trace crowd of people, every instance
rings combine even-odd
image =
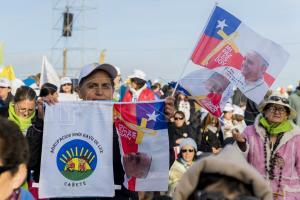
[[[172,84],[149,81],[143,71],[135,70],[123,83],[120,69],[109,64],[101,64],[93,63],[83,67],[77,80],[77,86],[70,77],[62,77],[59,86],[49,83],[45,83],[38,88],[33,88],[23,85],[18,87],[13,95],[11,82],[5,78],[0,78],[0,191],[1,199],[38,199],[37,182],[39,184],[45,108],[45,103],[51,105],[63,100],[109,100],[117,102],[138,102],[165,99],[166,105],[165,112],[168,123],[170,160],[169,171],[169,182],[168,191],[146,192],[138,192],[130,191],[123,186],[124,176],[117,132],[113,132],[113,155],[114,183],[120,187],[115,190],[115,198],[89,198],[97,199],[225,199],[300,199],[300,130],[297,126],[300,122],[300,85],[290,94],[277,91],[269,91],[263,101],[258,105],[244,96],[240,90],[236,89],[231,99],[224,107],[222,117],[218,118],[207,111],[193,99],[178,91],[174,91]],[[133,159],[139,159],[132,155]],[[36,84],[40,85],[37,79]]]

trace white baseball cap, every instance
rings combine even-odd
[[[6,78],[2,77],[4,78],[0,78],[0,87],[10,88],[11,86],[11,85],[10,81]]]
[[[233,105],[234,111],[233,109],[233,114],[244,116],[244,110],[240,107],[236,105]]]
[[[146,81],[146,74],[141,70],[135,69],[133,74],[128,76],[128,78],[131,78],[129,79],[134,78],[138,78]]]
[[[226,103],[226,104],[223,110],[225,112],[233,112],[234,108],[233,110],[233,107],[231,103]]]
[[[90,64],[89,64],[83,67],[82,68],[79,75],[78,80],[79,85],[83,78],[84,78],[88,76],[93,72],[96,70],[102,70],[108,73],[111,78],[114,79],[117,75],[118,73],[115,67],[109,64],[105,64],[94,63]]]
[[[71,78],[67,77],[63,77],[62,79],[61,77],[60,83],[61,85],[68,84],[72,84]]]

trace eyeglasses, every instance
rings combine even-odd
[[[195,198],[193,199],[202,200],[229,200],[222,194],[224,193],[218,192],[209,192],[197,191],[195,194]],[[252,196],[246,195],[240,195],[233,199],[236,200],[258,200],[258,198]]]
[[[182,149],[182,151],[181,149],[182,153],[190,152],[191,153],[195,151],[192,149]]]
[[[173,119],[178,120],[183,120],[185,118],[181,117],[176,117]]]
[[[283,98],[278,96],[272,96],[268,98],[270,99],[268,100],[277,101],[281,101],[285,104],[289,104],[289,100],[287,98]]]
[[[286,109],[283,107],[279,107],[271,106],[270,108],[269,106],[269,111],[273,113],[275,113],[277,111],[281,114],[286,113]]]
[[[5,172],[11,170],[15,168],[15,166],[13,165],[9,166],[0,166],[0,175]]]

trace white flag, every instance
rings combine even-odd
[[[113,104],[109,102],[80,101],[74,102],[62,102],[52,106],[47,106],[45,118],[41,165],[41,171],[39,187],[39,198],[64,197],[99,197],[103,196],[110,197],[114,196],[113,163],[112,147],[113,131],[113,121],[112,108]]]
[[[46,56],[43,56],[42,66],[41,73],[40,83],[40,87],[45,83],[51,83],[57,86],[58,88],[60,85],[60,80],[54,68],[51,64],[47,59]]]

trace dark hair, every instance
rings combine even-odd
[[[142,88],[146,83],[146,81],[142,79],[138,78],[131,78],[131,80],[130,78],[131,82],[135,82],[137,86],[138,89]]]
[[[62,88],[64,85],[60,85],[59,93],[60,92],[61,93],[65,93]],[[74,88],[72,82],[71,85],[71,94],[73,94]]]
[[[12,167],[13,167],[11,171],[12,174],[16,173],[20,164],[28,164],[29,158],[29,149],[27,141],[20,130],[20,128],[13,122],[12,122],[5,118],[0,117],[0,128],[1,126],[0,133],[0,159],[3,163],[3,166]]]
[[[211,125],[211,123],[213,119],[217,121],[216,126],[219,132],[221,129],[221,125],[218,118],[214,116],[210,113],[208,113],[203,120],[203,122],[202,127],[203,131],[207,131],[207,128],[210,123]]]
[[[244,116],[243,116],[239,114],[233,114],[233,120],[240,121],[244,120]]]
[[[15,104],[19,102],[27,99],[30,100],[35,100],[36,98],[36,92],[31,88],[27,86],[23,86],[19,87],[16,91],[16,93],[13,100]]]
[[[174,114],[174,118],[176,114],[180,114],[184,119],[185,117],[185,116],[184,112],[180,111],[176,111]]]
[[[40,93],[40,97],[45,97],[49,95],[49,94],[53,95],[56,91],[57,93],[57,86],[53,84],[49,83],[44,83],[41,88]]]

